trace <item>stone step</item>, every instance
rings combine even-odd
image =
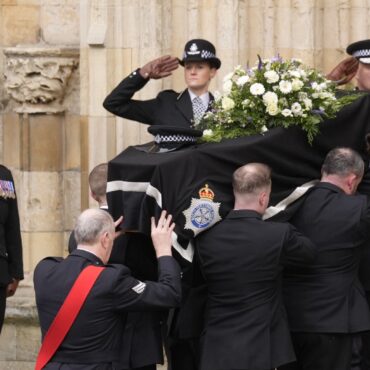
[[[22,361],[0,361],[0,369],[3,370],[34,370],[35,363],[34,362]]]

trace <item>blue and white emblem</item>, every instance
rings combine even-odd
[[[207,185],[199,190],[199,199],[194,198],[193,197],[189,208],[183,211],[186,221],[184,229],[188,229],[192,230],[195,236],[201,232],[209,228],[222,219],[219,214],[219,209],[221,204],[217,202],[213,202],[214,193]]]

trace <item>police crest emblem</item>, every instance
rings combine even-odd
[[[207,183],[205,186],[199,190],[199,199],[192,198],[191,203],[189,208],[183,211],[186,221],[184,229],[188,229],[192,230],[195,236],[201,232],[209,228],[222,219],[219,213],[219,210],[221,203],[213,201],[215,194],[209,187]]]

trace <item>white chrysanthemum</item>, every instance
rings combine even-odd
[[[279,82],[279,87],[280,91],[284,94],[287,94],[291,92],[292,90],[292,86],[291,82],[286,80],[283,80]]]
[[[292,104],[291,109],[292,113],[295,115],[300,115],[302,112],[302,106],[297,102],[296,102]]]
[[[223,97],[222,100],[222,108],[227,111],[233,109],[235,107],[235,103],[234,100],[228,97]]]
[[[279,109],[277,104],[272,103],[268,105],[267,104],[266,111],[269,115],[274,116],[278,114],[279,113]]]
[[[213,131],[210,129],[205,129],[203,132],[203,136],[211,136],[213,135]]]
[[[244,76],[239,77],[236,82],[237,85],[240,86],[244,86],[244,84],[248,82],[250,78],[249,77],[248,75],[244,75]]]
[[[269,70],[264,73],[264,77],[266,78],[267,82],[267,83],[271,84],[277,82],[279,80],[279,76],[278,73],[273,70]]]
[[[292,115],[292,113],[290,109],[283,109],[281,112],[281,114],[285,117],[291,117]]]
[[[304,84],[301,80],[297,79],[294,79],[292,82],[292,87],[293,91],[297,91],[301,89],[304,85]]]
[[[267,91],[262,97],[263,101],[265,105],[273,104],[277,104],[278,100],[278,97],[276,93],[269,91]]]
[[[232,86],[232,81],[230,80],[226,80],[223,85],[223,89],[224,93],[229,94],[231,92]]]
[[[228,74],[224,76],[223,81],[224,82],[231,80],[234,74],[234,72],[232,72],[228,73]]]
[[[257,96],[255,95],[260,95],[264,94],[265,90],[264,86],[260,83],[255,83],[251,85],[250,90],[251,94]]]

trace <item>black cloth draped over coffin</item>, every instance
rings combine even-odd
[[[272,168],[272,194],[270,204],[275,205],[290,194],[297,187],[314,179],[320,179],[320,170],[324,157],[330,149],[339,146],[350,147],[359,151],[364,157],[368,170],[368,155],[366,149],[366,134],[370,132],[370,94],[365,94],[353,103],[340,111],[336,119],[326,120],[320,124],[320,134],[316,136],[312,145],[307,142],[306,135],[300,128],[295,127],[287,129],[279,128],[272,129],[265,134],[223,141],[219,143],[208,143],[189,146],[177,151],[165,153],[147,153],[130,146],[109,162],[107,195],[109,208],[114,218],[124,215],[123,230],[135,230],[150,235],[150,217],[159,215],[161,208],[169,211],[174,217],[179,244],[186,250],[189,241],[194,237],[193,229],[185,228],[186,218],[183,212],[191,206],[192,199],[199,199],[199,190],[207,184],[214,194],[213,202],[220,203],[219,213],[223,219],[233,206],[231,179],[233,171],[241,165],[252,162],[264,162]],[[360,191],[370,195],[370,177],[367,173],[360,187]]]

